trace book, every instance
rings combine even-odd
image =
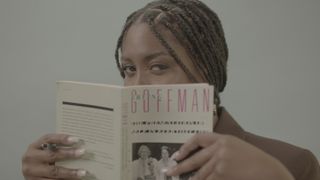
[[[194,134],[204,132],[212,132],[213,126],[213,115],[215,108],[213,101],[214,97],[214,90],[213,86],[206,84],[184,84],[129,86],[127,87],[103,84],[98,84],[81,82],[63,81],[57,82],[57,133],[63,133],[78,137],[84,141],[83,147],[86,149],[86,154],[79,159],[67,160],[58,163],[59,165],[70,168],[81,168],[89,171],[90,175],[88,179],[107,180],[105,179],[120,180],[147,180],[182,179],[182,177],[166,177],[164,169],[168,168],[177,164],[171,157],[176,150]]]

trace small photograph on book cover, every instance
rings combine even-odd
[[[178,161],[176,161],[171,158],[172,154],[180,149],[181,143],[152,143],[147,142],[143,143],[132,143],[132,180],[188,180],[194,173],[192,172],[181,175],[177,177],[170,177],[165,174],[166,170],[171,167],[176,165]]]

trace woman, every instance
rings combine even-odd
[[[294,180],[315,180],[320,179],[320,169],[317,160],[309,151],[278,141],[260,137],[244,131],[220,104],[219,92],[223,91],[227,80],[226,68],[228,56],[228,51],[222,27],[219,19],[215,13],[198,0],[158,0],[150,3],[145,7],[135,12],[128,17],[117,45],[116,56],[117,64],[126,85],[189,83],[207,82],[214,85],[216,92],[214,101],[218,109],[218,119],[213,128],[215,133],[201,134],[194,135],[190,140],[185,143],[175,155],[175,160],[187,159],[167,171],[167,176],[175,176],[193,170],[198,170],[192,179],[223,180],[265,180]],[[82,154],[80,150],[68,150],[45,151],[41,150],[41,144],[50,143],[69,145],[76,142],[76,138],[60,134],[47,135],[30,145],[22,160],[23,172],[26,180],[43,179],[78,179],[85,176],[86,172],[82,170],[72,170],[53,165],[56,161],[67,158],[76,158]],[[198,148],[202,149],[190,157],[186,158],[190,152]]]
[[[156,173],[157,165],[157,160],[151,157],[151,152],[147,145],[141,145],[138,150],[138,152],[139,158],[133,161],[132,166],[132,180],[156,180],[157,172]]]
[[[169,147],[167,146],[162,146],[161,149],[161,158],[158,162],[157,166],[158,170],[158,175],[157,180],[179,180],[179,177],[175,176],[167,176],[165,173],[168,169],[176,165],[177,163],[173,159],[169,157]]]

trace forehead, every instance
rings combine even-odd
[[[143,147],[140,147],[140,151],[143,152],[149,151],[149,148],[145,146],[141,146]]]
[[[179,65],[181,69],[193,81],[203,82],[204,81],[195,65],[195,61],[191,57],[187,50],[169,30],[164,27],[159,25],[156,27],[156,31],[160,34],[161,38],[164,42],[159,39],[151,29],[149,25],[143,22],[136,22],[129,27],[123,38],[121,49],[121,61],[128,60],[132,61],[137,64],[143,62],[142,59],[144,59],[151,54],[160,53],[169,55],[171,60],[175,63]],[[165,47],[164,43],[165,44],[170,47]]]
[[[157,52],[163,52],[167,54],[171,54],[168,51],[152,31],[148,24],[140,22],[135,23],[129,28],[124,37],[121,49],[121,55],[122,55],[121,59],[123,60],[123,57],[137,59],[144,57],[146,55]],[[190,70],[194,69],[193,63],[187,51],[179,42],[173,34],[168,30],[161,26],[157,26],[157,30],[161,35],[163,39],[170,47],[178,57],[183,64]]]
[[[168,150],[166,149],[162,149],[162,152],[168,152]]]
[[[152,32],[149,27],[146,23],[137,23],[139,24],[134,24],[129,28],[124,37],[123,43],[121,48],[122,56],[129,57],[136,55],[142,55],[152,51],[166,51],[166,50]]]

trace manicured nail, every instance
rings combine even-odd
[[[177,158],[178,156],[179,158],[179,153],[180,155],[179,151],[176,151],[171,157],[172,160],[176,160]]]
[[[87,172],[84,170],[78,170],[77,173],[77,177],[81,178],[82,177],[86,176]]]
[[[165,173],[169,170],[166,168],[165,168],[161,169],[162,174],[163,173]]]
[[[71,136],[67,138],[67,142],[70,144],[78,143],[80,140],[80,139],[76,137]]]
[[[84,153],[85,155],[86,150],[82,148],[80,149],[75,150],[74,154],[76,158],[77,157],[82,156]]]

